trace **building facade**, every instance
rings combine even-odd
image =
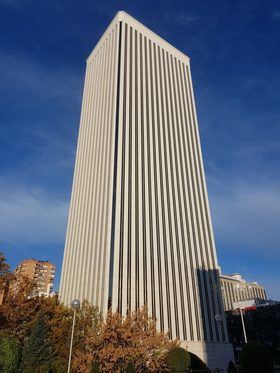
[[[55,265],[47,261],[43,261],[32,259],[26,259],[21,262],[15,269],[15,274],[20,275],[27,277],[34,282],[35,286],[34,290],[33,295],[46,296],[50,296],[53,292],[53,285],[55,273]]]
[[[157,320],[158,329],[169,333],[170,338],[177,338],[212,367],[225,367],[232,356],[232,350],[228,340],[222,301],[217,260],[210,215],[192,85],[189,58],[124,12],[119,12],[102,37],[87,60],[86,74],[75,168],[60,287],[60,299],[68,305],[73,298],[87,299],[105,313],[109,306],[123,314],[147,303],[150,314]]]
[[[239,274],[226,275],[220,274],[221,287],[224,306],[225,311],[234,310],[234,303],[251,299],[256,299],[267,300],[266,292],[264,288],[256,282],[247,282],[243,279],[241,275]]]

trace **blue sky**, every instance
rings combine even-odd
[[[86,59],[101,35],[118,10],[125,10],[190,57],[207,181],[219,262],[225,273],[241,272],[247,280],[257,280],[266,287],[269,297],[280,300],[280,101],[280,1],[240,0],[206,0],[100,1],[74,0],[68,1],[0,0],[0,250],[4,252],[13,268],[22,259],[29,257],[53,261],[57,266],[56,287],[59,282],[67,215],[71,188]]]

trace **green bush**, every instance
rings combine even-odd
[[[259,343],[251,342],[244,346],[241,352],[241,365],[242,369],[247,373],[255,373],[259,372],[262,373],[264,372],[269,373],[273,371],[273,357],[269,349],[265,346]]]
[[[100,373],[99,366],[98,362],[96,361],[94,361],[92,365],[90,373]]]
[[[190,365],[190,356],[188,352],[183,348],[179,347],[176,347],[172,349],[166,354],[165,361],[167,368],[172,372],[184,372],[188,370]]]
[[[136,372],[135,369],[132,364],[129,364],[126,369],[126,373],[135,373]]]
[[[14,373],[18,372],[18,368],[20,363],[21,353],[21,349],[19,341],[16,338],[7,336],[1,336],[0,339],[0,370],[1,372],[10,373]]]
[[[195,371],[197,370],[201,372],[202,373],[209,373],[210,371],[206,364],[196,355],[192,353],[189,352],[190,358],[191,359],[190,366],[191,370]]]

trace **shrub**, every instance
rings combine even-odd
[[[188,352],[183,348],[180,347],[176,347],[172,349],[166,354],[165,361],[167,368],[172,372],[183,372],[188,370],[190,365],[190,356]]]
[[[190,368],[194,371],[198,370],[199,371],[202,373],[206,373],[210,372],[210,371],[207,366],[198,356],[194,354],[189,352],[190,358],[191,359]]]

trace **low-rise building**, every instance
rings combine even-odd
[[[228,275],[220,274],[220,278],[224,307],[225,311],[234,310],[234,303],[251,299],[256,299],[267,300],[266,292],[264,288],[256,282],[246,282],[240,274],[236,274]]]

